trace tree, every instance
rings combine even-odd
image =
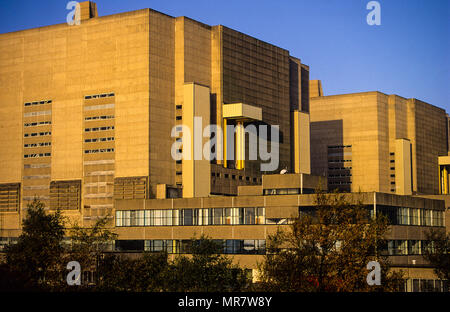
[[[446,234],[444,230],[431,230],[426,233],[426,240],[430,243],[424,250],[424,257],[434,268],[434,272],[439,279],[446,280],[450,280],[450,233]]]
[[[62,275],[65,270],[64,264],[61,260],[64,250],[62,246],[62,242],[64,237],[64,220],[59,210],[52,213],[46,213],[44,209],[44,204],[35,198],[27,207],[26,217],[23,221],[22,234],[19,236],[17,244],[11,244],[5,247],[6,263],[9,268],[9,272],[19,273],[22,279],[26,279],[29,286],[47,288],[51,288],[58,287],[64,281]]]
[[[99,279],[98,283],[95,289],[102,291],[109,291],[154,292],[164,291],[165,287],[165,281],[164,276],[167,270],[168,264],[167,253],[144,253],[143,256],[133,259],[127,256],[115,255],[108,255],[100,260],[98,269]]]
[[[188,248],[192,256],[177,256],[169,266],[166,274],[167,286],[167,291],[187,292],[185,291],[206,292],[210,292],[239,291],[244,289],[250,282],[244,269],[232,264],[232,260],[220,254],[224,247],[202,235],[198,240],[192,239]]]
[[[100,256],[108,249],[108,245],[112,243],[117,237],[116,233],[105,227],[108,221],[107,216],[97,220],[92,228],[80,227],[76,222],[72,227],[70,231],[71,247],[69,253],[70,261],[78,261],[80,264],[83,271],[96,271]]]
[[[231,260],[220,254],[222,247],[212,240],[203,236],[197,240],[191,240],[186,251],[193,254],[188,256],[182,255],[176,256],[174,260],[168,260],[167,252],[153,253],[146,253],[133,258],[128,255],[107,255],[100,261],[99,270],[99,282],[97,290],[105,291],[128,291],[132,292],[159,291],[185,292],[198,291],[239,291],[244,289],[250,282],[244,270],[232,264]]]
[[[402,274],[398,272],[390,272],[387,257],[379,253],[385,244],[384,236],[388,230],[387,218],[381,216],[372,218],[358,199],[355,204],[347,200],[346,194],[333,193],[328,195],[318,191],[316,195],[316,206],[307,213],[301,213],[289,229],[280,229],[268,238],[266,260],[259,265],[263,288],[272,291],[348,291],[393,290],[402,284]],[[381,267],[381,286],[369,286],[366,281],[368,271],[366,267],[371,260],[378,261]]]

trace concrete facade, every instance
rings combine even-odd
[[[209,26],[185,17],[173,17],[148,9],[99,17],[95,3],[85,1],[81,6],[81,25],[61,24],[9,33],[0,34],[0,102],[0,120],[4,130],[0,136],[1,154],[0,183],[8,196],[8,201],[2,208],[3,231],[16,231],[28,203],[36,196],[53,210],[61,203],[71,203],[65,213],[82,224],[88,225],[99,216],[114,215],[114,200],[119,199],[155,198],[159,184],[186,197],[216,195],[236,195],[238,185],[261,184],[260,160],[246,160],[238,164],[235,160],[199,161],[193,162],[172,159],[171,148],[178,138],[170,136],[174,127],[181,125],[192,126],[194,117],[202,117],[203,126],[211,124],[223,125],[222,107],[227,104],[242,103],[261,110],[260,123],[280,126],[281,137],[279,170],[286,168],[294,170],[296,158],[291,159],[291,151],[299,145],[291,146],[290,132],[300,130],[291,129],[290,113],[309,107],[308,88],[308,67],[289,55],[288,51],[223,26]],[[193,84],[195,90],[203,90],[200,100],[188,86]],[[226,148],[217,143],[217,153],[221,156]],[[309,142],[309,132],[297,134]],[[230,118],[227,124],[236,125],[239,121]],[[242,120],[244,127],[253,121]],[[247,143],[245,152],[248,156],[248,138],[244,137]],[[298,75],[291,80],[293,70]]]
[[[320,81],[309,81],[309,68],[286,50],[220,25],[210,26],[185,17],[173,17],[148,9],[99,17],[95,3],[85,2],[81,4],[81,25],[59,24],[0,35],[0,141],[0,243],[8,242],[20,236],[21,222],[28,203],[37,196],[50,210],[62,209],[64,215],[84,226],[90,226],[100,217],[109,216],[111,226],[120,235],[114,247],[123,252],[157,251],[169,247],[172,254],[183,253],[183,242],[201,234],[224,241],[234,260],[247,268],[254,269],[264,255],[266,238],[280,227],[285,228],[303,209],[314,207],[314,189],[332,190],[337,186],[348,192],[362,191],[363,203],[375,211],[379,209],[392,217],[391,257],[395,266],[407,270],[410,278],[433,278],[432,270],[422,259],[420,250],[425,230],[432,226],[443,229],[445,205],[442,198],[428,199],[406,195],[439,194],[438,156],[447,155],[447,118],[443,110],[418,100],[375,92],[324,97]],[[249,125],[278,125],[280,132],[278,168],[270,174],[261,171],[262,159],[248,160],[250,138],[241,127]],[[216,144],[217,160],[195,159],[196,118],[201,118],[202,125],[237,126],[235,132],[216,133],[218,141],[235,138],[234,143]],[[174,143],[178,152],[189,154],[190,159],[173,159]],[[207,133],[198,140],[202,146],[213,136]],[[178,129],[183,126],[190,130],[192,140],[188,140],[187,133]],[[275,174],[284,169],[288,174]]]
[[[380,92],[364,92],[360,93],[312,97],[310,102],[312,174],[325,174],[329,179],[329,189],[339,188],[349,191],[375,191],[399,194],[439,194],[438,156],[447,156],[447,116],[444,110],[416,99],[406,99],[396,95],[387,95]],[[319,82],[311,82],[311,89],[318,89]]]

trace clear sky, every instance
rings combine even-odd
[[[310,79],[321,79],[325,95],[376,90],[389,94],[396,94],[408,98],[413,97],[446,109],[450,114],[450,0],[379,0],[381,7],[381,26],[369,26],[366,21],[368,0],[216,0],[96,0],[99,16],[145,8],[150,8],[174,16],[186,16],[210,25],[221,24],[289,50],[290,54],[299,58],[311,68]],[[65,22],[67,13],[66,0],[0,0],[0,33],[13,31]]]

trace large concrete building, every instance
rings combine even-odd
[[[408,99],[395,95],[389,95],[379,92],[367,92],[324,96],[321,81],[310,81],[312,98],[310,103],[311,129],[312,173],[327,175],[329,189],[338,189],[352,192],[363,191],[375,191],[402,195],[421,194],[440,194],[440,182],[438,164],[440,156],[448,156],[448,122],[445,110],[416,99]]]
[[[245,142],[245,131],[237,132],[235,143],[216,146],[217,160],[191,159],[175,160],[172,156],[172,145],[179,140],[171,135],[182,125],[187,126],[194,137],[195,118],[200,117],[202,125],[280,125],[279,162],[278,167],[308,173],[309,167],[309,133],[298,129],[309,129],[308,103],[309,69],[286,50],[264,42],[223,26],[209,26],[185,17],[173,17],[148,9],[99,17],[95,3],[84,1],[81,5],[81,23],[77,25],[60,24],[4,34],[0,34],[0,121],[3,130],[0,139],[1,152],[0,187],[6,201],[1,203],[0,210],[12,212],[2,216],[3,222],[19,229],[21,215],[28,202],[36,196],[52,209],[60,208],[73,210],[74,216],[82,214],[82,224],[88,225],[91,219],[108,214],[112,215],[115,199],[141,199],[155,197],[159,186],[173,196],[194,197],[215,195],[237,195],[237,185],[261,184],[260,159],[242,161],[237,158],[250,148]],[[201,147],[211,138],[200,136]],[[300,149],[308,152],[300,158]]]
[[[224,252],[246,268],[254,269],[265,252],[265,241],[277,228],[286,226],[304,210],[314,206],[312,194],[317,187],[332,189],[338,184],[348,191],[362,190],[363,202],[369,210],[388,215],[392,223],[387,250],[395,266],[407,271],[409,289],[416,290],[425,287],[443,288],[421,256],[425,243],[425,230],[431,227],[443,229],[445,202],[439,199],[408,196],[414,194],[437,194],[439,189],[437,156],[447,154],[447,131],[440,122],[443,111],[423,102],[375,93],[324,98],[320,83],[309,83],[309,67],[283,49],[220,25],[209,26],[185,17],[172,17],[149,9],[98,17],[96,4],[84,1],[81,5],[81,23],[77,25],[59,24],[0,35],[0,162],[0,246],[18,238],[28,203],[37,196],[50,210],[61,209],[66,216],[84,226],[90,226],[99,217],[110,216],[110,225],[120,235],[114,245],[116,252],[165,251],[172,254],[183,253],[185,241],[202,234],[224,242]],[[279,156],[274,170],[264,172],[262,165],[272,160],[264,157],[251,158],[252,134],[265,143],[261,128],[255,131],[250,126],[279,126],[279,140],[269,142],[267,151],[279,146]],[[212,160],[195,157],[197,145],[203,146],[214,137],[219,142],[211,153],[218,157]],[[202,129],[210,124],[221,126],[233,125],[235,130],[212,133]],[[433,138],[422,130],[429,121]],[[188,157],[179,159],[173,156],[174,151]],[[289,174],[273,174],[285,169]],[[310,128],[310,110],[314,117]],[[336,104],[345,98],[343,107]],[[310,134],[313,142],[310,154]]]

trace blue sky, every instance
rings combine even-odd
[[[381,7],[381,26],[369,26],[366,21],[368,0],[235,0],[97,0],[99,16],[145,8],[151,8],[173,16],[187,16],[210,25],[221,24],[289,50],[291,55],[298,57],[311,68],[311,79],[321,79],[325,95],[376,90],[390,94],[394,93],[407,98],[414,97],[450,111],[450,0],[379,0]],[[0,0],[0,33],[65,22],[67,13],[65,0]]]

